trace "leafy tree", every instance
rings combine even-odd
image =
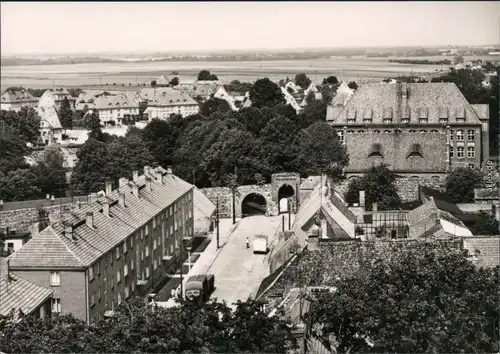
[[[296,143],[299,149],[297,158],[300,171],[307,175],[314,175],[325,174],[335,181],[341,180],[344,167],[348,165],[348,158],[345,147],[341,144],[335,131],[328,123],[322,122],[318,122],[301,131],[297,138]]]
[[[32,170],[37,176],[37,183],[40,189],[42,195],[51,194],[58,196],[63,196],[66,189],[66,170],[64,167],[64,157],[60,148],[58,147],[50,147],[44,151],[44,158],[42,162],[32,168]]]
[[[3,201],[13,201],[35,199],[41,194],[41,190],[38,184],[38,179],[36,174],[30,169],[18,169],[16,170],[12,170],[6,173],[0,172],[0,189]]]
[[[95,110],[93,110],[88,119],[88,126],[90,130],[89,135],[89,139],[94,139],[100,141],[102,141],[104,138],[99,117],[99,113]]]
[[[77,190],[81,193],[97,192],[104,188],[105,180],[110,174],[110,166],[112,162],[109,159],[107,151],[106,143],[93,138],[89,138],[82,147],[78,150],[77,155],[78,161],[73,171],[72,180]]]
[[[210,71],[206,70],[201,70],[198,75],[197,78],[197,80],[202,81],[217,81],[218,79],[218,78],[215,74],[211,74]]]
[[[157,81],[156,80],[152,80],[150,84],[152,87],[158,86],[157,85]]]
[[[350,182],[345,198],[348,203],[357,203],[359,199],[359,191],[365,191],[365,205],[367,210],[371,210],[372,204],[376,202],[379,210],[393,210],[398,208],[401,202],[395,183],[396,177],[394,173],[388,169],[387,165],[379,165],[371,168],[360,178]]]
[[[294,81],[296,85],[298,85],[304,89],[307,89],[311,83],[312,82],[308,76],[304,73],[298,73],[300,74],[296,74],[295,79]]]
[[[464,63],[464,59],[463,55],[456,55],[454,58],[454,64],[460,64]]]
[[[0,111],[0,129],[4,130],[7,125],[11,132],[18,135],[24,142],[28,142],[34,144],[39,141],[40,118],[35,110],[30,107],[22,107],[19,112],[11,111]]]
[[[171,79],[169,83],[170,86],[177,86],[179,83],[179,78],[177,77],[175,77]]]
[[[500,285],[500,266],[493,269],[477,269],[459,250],[433,249],[431,245],[423,244],[415,251],[384,255],[388,260],[378,257],[365,264],[355,276],[339,280],[335,292],[322,295],[313,302],[308,318],[315,336],[322,338],[330,338],[336,352],[393,353],[427,352],[432,353],[479,352],[499,352],[498,340],[500,309],[498,300]]]
[[[348,83],[348,87],[354,90],[357,90],[358,86],[355,81],[352,81]]]
[[[327,84],[334,85],[338,84],[339,82],[336,76],[329,76],[326,78],[324,78],[322,83],[323,85]]]
[[[71,109],[70,103],[67,97],[65,97],[61,103],[61,107],[59,113],[60,122],[63,128],[66,129],[72,129],[73,123],[73,112]]]
[[[264,78],[256,81],[253,85],[249,92],[251,102],[253,107],[259,108],[267,106],[270,107],[280,103],[285,103],[285,100],[280,88],[273,82],[269,78]]]
[[[454,201],[458,203],[465,203],[474,201],[474,189],[481,187],[483,180],[481,173],[479,171],[468,168],[461,168],[463,167],[454,169],[451,173],[447,175],[445,183],[446,187],[446,193],[451,196]]]
[[[214,97],[209,99],[202,104],[200,108],[200,112],[202,115],[207,117],[212,115],[213,113],[218,112],[225,113],[231,110],[231,109],[227,101],[219,98]]]

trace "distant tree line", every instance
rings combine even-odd
[[[441,60],[427,60],[407,59],[390,59],[389,62],[404,64],[411,64],[432,65],[449,65],[453,62],[447,59]]]

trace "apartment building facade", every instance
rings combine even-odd
[[[132,119],[134,120],[139,118],[139,103],[133,94],[121,93],[115,94],[102,94],[97,96],[93,102],[93,108],[89,110],[88,114],[91,114],[94,109],[98,112],[101,124],[105,126],[116,125],[121,126],[124,122],[128,122]]]
[[[403,171],[393,168],[396,172],[415,174],[420,172],[431,173],[443,173],[456,167],[482,168],[484,163],[489,160],[489,112],[488,105],[478,104],[469,104],[458,88],[454,83],[405,83],[387,84],[362,84],[350,98],[338,100],[334,99],[328,108],[326,120],[336,129],[340,139],[346,146],[350,159],[349,165],[371,167],[371,157],[376,156],[380,163],[389,163],[390,168],[392,161],[385,161],[384,151],[398,150],[396,143],[412,140],[412,144],[408,148],[404,157],[415,157],[403,167]],[[419,158],[426,159],[431,165],[435,166],[435,170],[420,170],[426,164],[419,162]],[[348,167],[347,172],[362,173],[356,168]],[[371,136],[381,134],[380,139],[368,138],[367,133]],[[437,160],[445,160],[445,167]],[[361,150],[360,145],[365,145]]]
[[[178,91],[171,88],[162,88],[154,89],[148,88],[140,91],[140,94],[143,100],[147,101],[148,106],[144,112],[147,116],[149,121],[156,118],[166,120],[173,114],[179,114],[183,117],[185,117],[199,113],[199,104],[187,94],[181,91]]]
[[[153,169],[146,166],[142,176],[136,171],[132,180],[121,178],[117,189],[113,190],[110,182],[106,183],[106,195],[81,208],[64,215],[62,220],[51,225],[30,240],[22,249],[10,256],[11,269],[24,278],[38,285],[53,289],[52,313],[71,313],[76,317],[91,323],[111,314],[122,302],[134,295],[145,295],[178,263],[183,242],[190,242],[194,233],[193,200],[193,186],[172,174],[171,167],[166,170],[160,167]]]
[[[35,108],[38,103],[38,98],[35,97],[26,90],[22,89],[11,89],[13,90],[8,90],[3,93],[0,100],[0,110],[13,111],[19,112],[22,107],[30,107]]]

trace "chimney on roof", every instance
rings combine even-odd
[[[152,189],[151,178],[148,176],[146,176],[145,179],[146,183],[146,187],[147,191],[151,191]]]
[[[7,283],[8,285],[10,278],[10,259],[7,259],[5,263],[6,265],[5,272],[2,272],[2,276]]]
[[[137,198],[139,198],[139,187],[138,185],[134,183],[132,187],[132,191],[134,196]]]
[[[139,172],[136,170],[134,170],[133,173],[133,181],[136,182],[138,180],[139,176]]]
[[[124,192],[120,192],[119,195],[119,204],[121,207],[125,207],[125,194]]]
[[[74,239],[73,230],[73,229],[72,225],[66,225],[65,228],[65,235],[67,238],[71,238]]]
[[[94,228],[94,221],[93,212],[90,211],[86,213],[86,225],[91,228]]]
[[[103,203],[103,214],[108,217],[110,216],[110,204],[108,200],[105,200]]]
[[[106,196],[109,196],[111,194],[112,190],[112,182],[108,180],[105,183],[105,190]]]
[[[359,191],[359,206],[361,207],[365,207],[365,191]]]
[[[151,167],[147,165],[145,166],[144,167],[144,175],[147,175],[149,172],[149,168]]]
[[[128,182],[128,178],[124,177],[123,177],[119,179],[119,187],[121,187],[125,186]]]
[[[167,165],[167,170],[166,168],[167,172],[167,175],[171,175],[172,173],[172,165]]]

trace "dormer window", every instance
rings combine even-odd
[[[412,147],[411,145],[408,155],[407,153],[407,158],[412,157],[421,157],[422,159],[423,155],[421,149],[420,144],[412,144]]]
[[[370,157],[383,158],[381,145],[379,144],[373,144],[370,149],[368,157]]]
[[[416,130],[409,130],[409,133],[416,133]]]
[[[354,131],[353,130],[349,130],[348,129],[347,134],[349,134],[349,135],[354,133]]]
[[[347,123],[355,123],[355,119],[347,119]]]
[[[457,109],[456,120],[458,122],[465,122],[466,115],[465,108],[462,107]]]
[[[392,118],[384,118],[383,121],[384,124],[388,124],[392,123]]]
[[[434,130],[429,131],[432,133],[438,133],[438,130],[432,129]]]
[[[391,130],[384,130],[384,133],[391,133]]]
[[[465,122],[465,118],[457,118],[457,122]]]
[[[358,130],[358,133],[364,133],[364,130]]]
[[[457,136],[457,141],[463,141],[464,139],[464,131],[460,129],[461,130],[458,130],[456,134]]]
[[[372,119],[370,118],[364,118],[363,121],[365,123],[371,123],[372,121]]]
[[[401,123],[406,124],[407,124],[411,121],[410,120],[409,118],[402,118],[401,121]]]
[[[372,132],[376,133],[380,133],[380,130],[375,130]]]
[[[440,118],[439,121],[439,123],[443,124],[447,124],[448,122],[448,118]]]

